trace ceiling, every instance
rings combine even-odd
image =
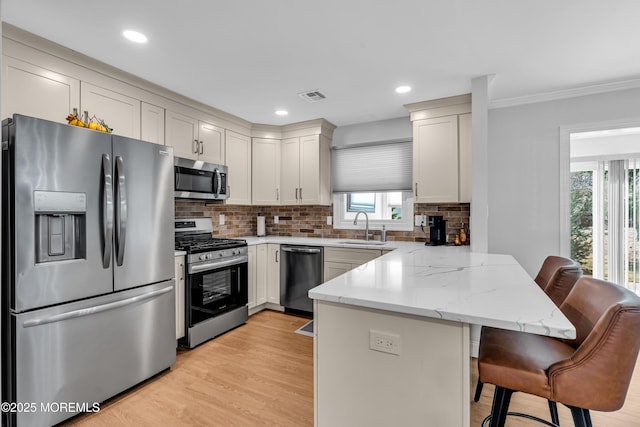
[[[469,93],[473,77],[495,74],[491,88],[492,99],[499,100],[640,77],[640,0],[482,0],[237,0],[231,1],[193,0],[171,1],[143,0],[75,1],[66,0],[1,0],[2,20],[189,97],[255,123],[279,125],[324,117],[337,126],[407,116],[404,104]],[[131,44],[120,35],[127,28],[145,33],[150,41],[144,45]],[[311,104],[299,98],[297,93],[318,89],[328,98]],[[393,89],[400,85],[411,85],[413,91],[398,95]],[[289,116],[275,116],[276,109],[289,110]]]

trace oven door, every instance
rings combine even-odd
[[[189,265],[189,272],[187,280],[188,288],[186,295],[186,322],[190,328],[200,323],[234,309],[246,305],[248,301],[248,267],[247,256],[243,255],[217,264],[195,264]]]

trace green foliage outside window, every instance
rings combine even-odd
[[[592,189],[593,173],[590,171],[582,171],[571,173],[571,215],[570,219],[571,235],[571,258],[581,264],[585,275],[592,275],[593,267],[593,255],[592,251],[593,243],[593,237]]]

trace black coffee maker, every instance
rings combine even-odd
[[[425,245],[432,246],[442,245],[446,244],[446,222],[442,216],[428,216],[428,220],[430,231],[429,242],[426,242]]]

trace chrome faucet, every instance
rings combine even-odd
[[[373,235],[369,233],[369,229],[368,214],[364,211],[358,211],[355,217],[353,224],[357,226],[357,221],[360,214],[361,213],[365,215],[365,222],[366,220],[365,227],[365,240],[368,241],[370,237],[374,236]]]

